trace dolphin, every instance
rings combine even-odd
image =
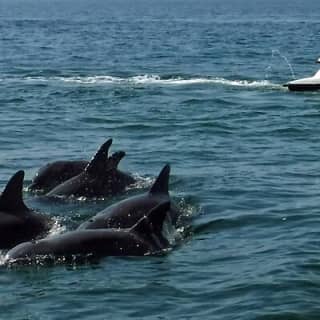
[[[34,177],[33,177],[31,185],[27,187],[29,191],[47,193],[58,185],[75,176],[81,173],[89,163],[88,161],[80,160],[71,161],[59,160],[60,161],[51,162],[40,168]]]
[[[117,167],[121,159],[125,156],[125,152],[122,151],[116,152],[110,157],[108,157],[108,151],[111,145],[112,141],[110,138],[106,143],[103,144],[92,159],[81,173],[77,175],[57,186],[47,193],[46,196],[51,197],[67,197],[71,196],[80,197],[100,197],[114,195],[123,192],[127,186],[135,182],[134,178],[118,170]]]
[[[170,197],[168,189],[169,183],[170,166],[167,163],[163,168],[152,186],[148,192],[141,195],[134,196],[123,200],[108,207],[89,220],[81,224],[77,229],[89,229],[112,228],[129,228],[136,224],[138,220],[149,212],[153,208],[165,201],[170,201]],[[173,224],[176,224],[179,213],[177,208],[175,206],[171,205],[169,212],[169,216]]]
[[[143,256],[158,253],[169,246],[169,242],[162,234],[162,228],[167,212],[170,208],[170,202],[166,201],[152,209],[134,225],[130,228],[126,229],[110,229],[88,230],[77,230],[36,241],[26,242],[20,244],[9,251],[6,256],[6,262],[21,262],[44,258],[48,258],[63,257],[67,259],[76,257],[76,255],[90,257],[121,256]]]
[[[39,169],[35,176],[33,177],[32,182],[28,189],[30,191],[46,194],[52,190],[59,185],[72,178],[82,173],[90,163],[89,161],[81,160],[67,160],[60,160],[53,162],[49,163]],[[113,174],[115,179],[117,179],[119,184],[125,184],[125,186],[135,183],[135,179],[130,175],[116,168]],[[112,139],[108,139],[100,148],[101,162],[107,161],[108,157],[108,150],[112,143]]]
[[[21,170],[15,173],[8,182],[0,197],[0,249],[9,249],[22,242],[34,239],[43,234],[49,230],[50,220],[48,217],[34,212],[26,206],[23,200],[23,187],[24,171]]]

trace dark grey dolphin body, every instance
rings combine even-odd
[[[32,180],[32,184],[28,188],[28,190],[33,191],[41,192],[43,193],[47,193],[58,185],[75,176],[81,173],[89,163],[88,161],[80,160],[76,161],[57,161],[46,164],[44,167],[40,168]]]
[[[89,220],[80,225],[78,229],[89,229],[112,228],[130,228],[153,208],[166,201],[170,201],[170,197],[168,189],[170,169],[170,165],[165,165],[151,188],[147,193],[126,199],[108,207]],[[171,205],[169,216],[173,224],[175,224],[179,214],[178,209]]]
[[[124,191],[127,186],[135,182],[134,178],[118,170],[117,167],[120,161],[126,154],[122,151],[114,153],[111,157],[108,157],[108,151],[111,145],[112,141],[110,138],[106,143],[103,144],[93,158],[81,173],[57,186],[47,193],[46,196],[51,197],[67,197],[71,196],[80,197],[100,197],[118,194]]]
[[[50,223],[49,218],[34,212],[27,207],[24,203],[22,196],[23,187],[24,171],[18,171],[9,181],[0,197],[0,249],[9,249],[22,242],[32,240],[48,231]]]
[[[39,169],[32,181],[31,185],[30,185],[27,190],[39,192],[46,194],[52,190],[59,185],[76,176],[84,172],[87,167],[89,166],[90,162],[83,160],[67,161],[61,160],[63,161],[57,161],[50,163]],[[130,175],[122,171],[115,167],[113,174],[113,180],[118,182],[119,189],[123,189],[127,186],[134,183],[135,179]],[[101,161],[108,161],[108,150],[112,142],[112,139],[110,139],[101,146],[99,150],[102,156]]]
[[[165,202],[150,211],[147,215],[143,217],[130,229],[110,229],[88,230],[78,230],[37,241],[26,242],[19,245],[9,251],[7,255],[7,261],[19,260],[22,261],[26,259],[38,259],[42,256],[57,257],[68,257],[77,255],[98,257],[109,256],[141,256],[158,252],[166,248],[169,244],[167,240],[162,234],[162,229],[163,223],[170,206],[170,202]]]

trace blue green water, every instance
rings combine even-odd
[[[225,319],[261,320],[320,319],[320,93],[290,93],[281,85],[289,80],[312,75],[317,69],[314,62],[320,53],[320,1],[164,0],[106,0],[80,1],[66,0],[0,0],[0,189],[4,187],[10,176],[17,170],[25,169],[27,185],[38,168],[49,161],[64,159],[89,159],[106,139],[113,137],[112,150],[125,150],[127,154],[120,167],[143,178],[142,193],[166,162],[171,164],[170,192],[189,216],[193,216],[191,233],[168,254],[161,257],[126,258],[107,258],[94,265],[70,265],[0,268],[0,319]],[[75,201],[56,203],[44,201],[24,193],[28,206],[53,216],[61,228],[71,229],[118,198],[95,202]]]

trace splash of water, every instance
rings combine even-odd
[[[272,55],[271,59],[273,59],[276,55],[280,57],[280,58],[284,60],[290,71],[292,79],[296,79],[296,77],[292,66],[288,59],[285,55],[281,54],[281,52],[277,49],[272,49]],[[271,71],[272,69],[271,65],[269,65],[266,69],[267,72]]]
[[[0,266],[1,266],[5,265],[6,261],[6,254],[4,254],[1,250],[0,252]]]
[[[144,189],[148,188],[154,183],[155,179],[154,177],[150,177],[142,176],[137,173],[133,173],[133,176],[136,182],[126,187],[126,191],[138,189]]]
[[[49,229],[48,237],[51,237],[56,235],[61,234],[66,231],[66,227],[65,226],[61,224],[60,218],[55,218],[55,220],[50,230]]]

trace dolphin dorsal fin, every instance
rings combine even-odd
[[[152,194],[160,194],[158,193],[164,194],[168,194],[169,192],[169,183],[170,165],[168,164],[166,165],[165,165],[159,174],[156,180],[150,189],[149,193]]]
[[[108,161],[108,152],[110,147],[112,143],[112,139],[109,139],[102,145],[91,160],[87,166],[86,165],[85,171],[90,174],[98,173],[104,170]]]
[[[161,249],[165,248],[169,243],[167,239],[162,235],[163,224],[167,216],[167,213],[170,209],[170,201],[166,201],[153,208],[132,227],[130,230],[140,235],[146,239],[154,243]]]
[[[8,182],[5,188],[0,197],[0,210],[8,212],[20,212],[29,210],[24,203],[23,198],[23,189],[24,171],[20,170],[13,175]]]
[[[114,153],[108,158],[107,169],[108,170],[115,169],[119,166],[118,165],[122,159],[126,154],[124,151],[119,151]]]

